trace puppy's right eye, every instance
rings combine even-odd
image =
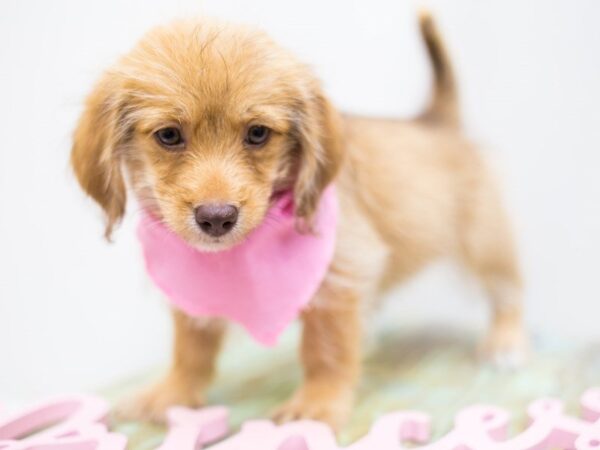
[[[167,127],[158,130],[154,134],[155,138],[160,145],[169,149],[174,149],[183,148],[184,142],[181,132],[178,128],[174,127]]]

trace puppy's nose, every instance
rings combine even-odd
[[[226,204],[206,204],[198,206],[194,212],[196,221],[203,232],[214,237],[218,237],[227,233],[233,228],[237,221],[238,215],[238,208],[232,205]]]

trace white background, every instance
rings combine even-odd
[[[0,15],[0,402],[16,402],[56,392],[97,387],[168,359],[170,327],[165,307],[144,278],[133,233],[134,219],[130,213],[112,246],[103,242],[100,210],[82,195],[68,167],[70,136],[86,93],[103,68],[124,52],[151,26],[178,17],[205,12],[225,18],[259,24],[316,68],[332,98],[341,108],[358,112],[409,117],[419,112],[428,99],[431,76],[416,29],[415,3],[377,0],[228,1],[120,0],[86,1],[77,0],[35,1],[3,0]],[[431,2],[457,66],[467,127],[471,136],[483,145],[501,175],[518,234],[527,281],[527,319],[532,331],[585,339],[600,339],[600,116],[600,3],[596,0],[455,0]],[[444,265],[433,270],[398,293],[398,326],[413,320],[452,321],[462,324],[483,324],[485,307],[476,290]]]

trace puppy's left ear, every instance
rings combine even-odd
[[[302,223],[310,228],[314,214],[317,209],[321,195],[326,187],[334,180],[339,171],[343,158],[344,143],[342,137],[342,121],[340,115],[319,88],[315,88],[312,95],[304,102],[297,127],[299,149],[299,162],[297,176],[294,189],[295,213]]]

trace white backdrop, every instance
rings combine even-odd
[[[133,233],[134,220],[130,214],[112,246],[103,242],[99,210],[82,195],[68,168],[69,138],[85,95],[103,68],[133,45],[145,29],[169,19],[204,12],[226,18],[259,24],[316,68],[333,100],[345,110],[407,117],[420,111],[429,96],[430,72],[416,31],[415,4],[407,1],[239,0],[176,1],[172,0],[36,1],[3,0],[0,28],[0,401],[13,402],[61,391],[96,387],[167,359],[170,333],[166,309],[144,278]],[[527,320],[534,331],[590,339],[600,339],[600,291],[599,274],[600,232],[600,3],[596,0],[455,0],[429,2],[437,15],[458,70],[467,127],[474,140],[484,143],[502,178],[508,204],[514,214],[527,281]],[[428,273],[397,294],[398,324],[419,320],[482,324],[485,309],[475,290],[444,265]]]

